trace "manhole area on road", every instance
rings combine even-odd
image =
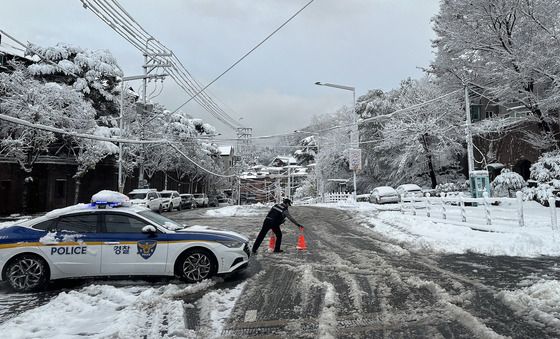
[[[422,328],[421,332],[429,332],[426,328],[436,329],[440,327],[453,328],[450,333],[467,333],[466,329],[450,320],[444,318],[442,310],[433,309],[425,312],[404,312],[388,314],[372,313],[338,317],[335,324],[321,324],[321,320],[317,318],[290,319],[236,323],[227,325],[220,334],[224,337],[231,338],[268,336],[275,337],[304,337],[316,335],[322,326],[329,326],[340,335],[345,334],[371,332],[401,332],[405,328],[412,332]]]

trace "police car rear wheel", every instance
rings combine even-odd
[[[189,282],[197,282],[208,278],[212,276],[214,268],[212,259],[208,253],[204,251],[195,250],[186,254],[182,263],[181,268],[181,274],[183,278]]]
[[[48,270],[47,265],[44,260],[36,256],[28,255],[24,255],[16,259],[9,264],[6,270],[6,277],[8,282],[13,289],[20,292],[24,292],[34,290],[40,288],[47,282]]]

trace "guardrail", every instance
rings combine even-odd
[[[409,212],[416,216],[422,210],[424,210],[425,216],[433,218],[440,218],[446,220],[454,218],[458,218],[462,222],[484,221],[486,225],[491,225],[494,223],[504,224],[513,223],[521,227],[525,227],[525,220],[522,193],[517,191],[516,198],[504,198],[488,197],[487,193],[483,198],[477,198],[465,197],[461,195],[457,196],[449,196],[443,193],[438,197],[432,197],[428,195],[425,197],[402,197],[400,203],[400,210],[403,214]],[[551,217],[552,228],[557,230],[557,223],[555,203],[555,199],[552,199],[550,211]],[[479,208],[482,205],[483,209]]]

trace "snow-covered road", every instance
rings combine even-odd
[[[378,225],[386,220],[371,213],[365,218],[356,211],[313,207],[292,207],[291,214],[306,227],[307,252],[298,252],[295,247],[297,234],[296,227],[288,223],[284,227],[283,255],[265,253],[268,238],[246,272],[225,280],[219,279],[197,285],[186,285],[178,281],[97,281],[57,285],[50,291],[34,295],[15,295],[0,287],[0,331],[26,338],[40,337],[40,333],[52,333],[64,338],[79,335],[96,338],[109,336],[122,337],[144,333],[147,337],[229,337],[376,338],[387,337],[528,338],[555,338],[560,336],[560,269],[556,264],[558,258],[548,257],[527,258],[507,256],[490,256],[468,252],[447,254],[387,236]],[[183,222],[228,228],[255,238],[267,208],[242,209],[230,208],[211,211],[187,211],[168,213],[170,217]],[[411,225],[402,224],[401,232],[409,230]],[[86,313],[89,321],[79,321]]]

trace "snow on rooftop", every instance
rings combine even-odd
[[[221,156],[227,156],[231,155],[233,146],[218,146],[218,152],[219,152]]]

